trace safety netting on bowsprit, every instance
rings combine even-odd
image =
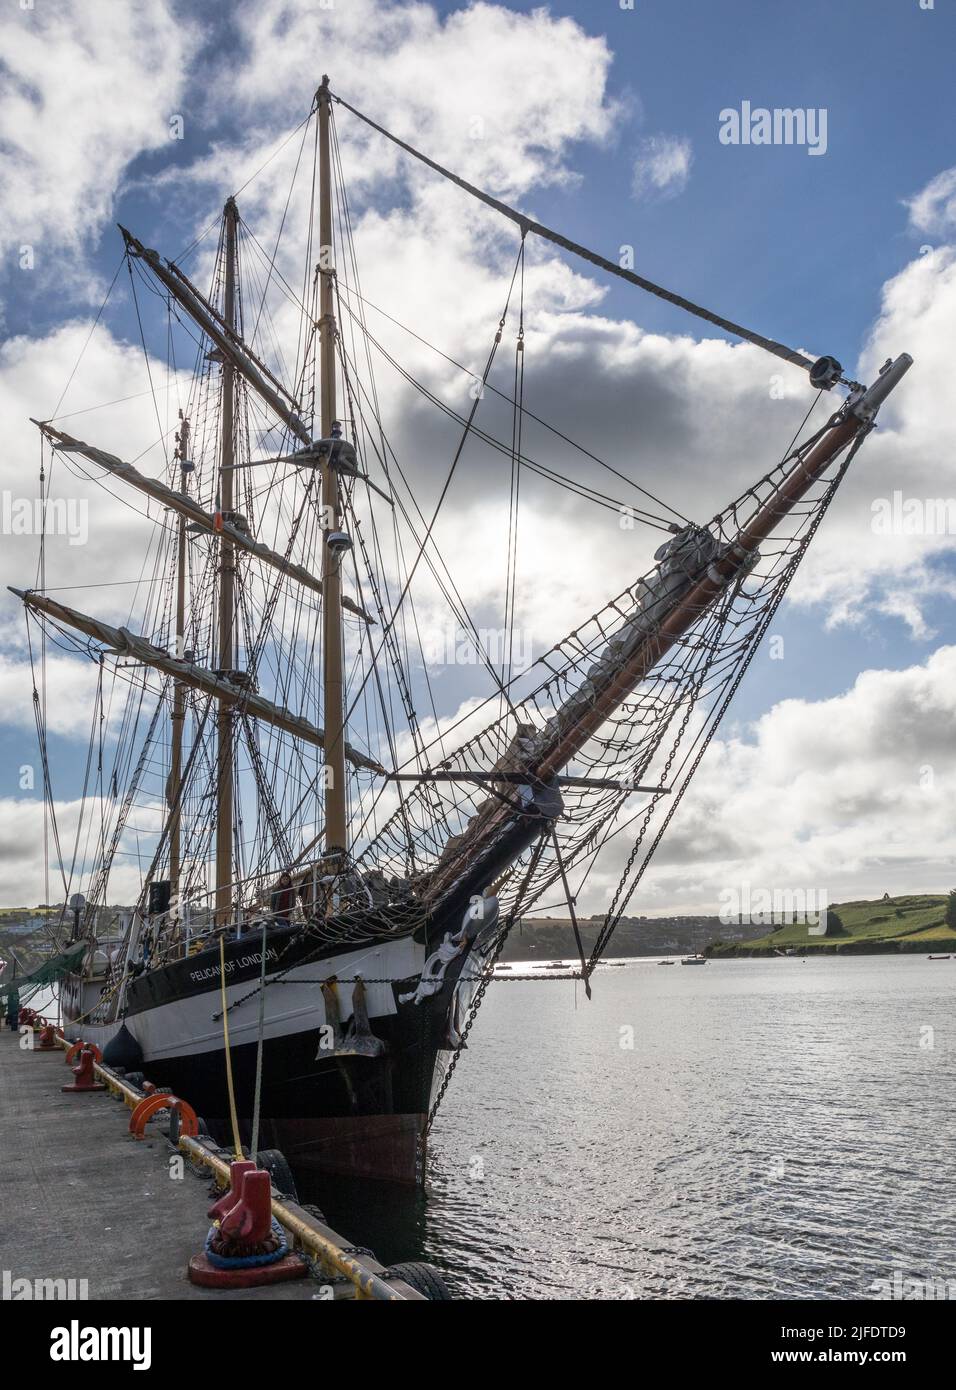
[[[559,884],[557,905],[580,898],[586,886],[605,893],[609,903],[588,963],[589,970],[603,953],[691,779],[847,468],[851,455],[808,489],[756,551],[742,553],[738,567],[709,604],[700,608],[681,635],[662,641],[662,627],[716,560],[735,546],[748,522],[768,504],[824,431],[816,432],[705,527],[686,525],[658,550],[654,567],[506,686],[502,713],[437,765],[438,780],[419,781],[358,860],[358,867],[374,867],[388,878],[411,884],[426,899],[467,870],[490,840],[530,803],[536,770],[552,766],[562,750],[575,749],[557,779],[564,808],[498,886],[503,938],[518,916],[536,906]],[[598,727],[586,733],[589,714],[625,669],[644,671]]]

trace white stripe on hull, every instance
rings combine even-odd
[[[409,936],[396,941],[377,944],[364,951],[351,951],[279,972],[283,983],[265,989],[264,1037],[270,1040],[301,1032],[316,1030],[327,1021],[324,997],[318,979],[340,976],[339,997],[343,1023],[351,1014],[352,979],[357,973],[371,981],[408,979],[420,975],[426,949]],[[169,1057],[192,1056],[223,1049],[223,1021],[213,1017],[222,1011],[222,994],[218,983],[205,992],[146,1009],[122,1020],[143,1051],[144,1064]],[[226,988],[227,1003],[231,1005],[248,995],[244,1003],[230,1011],[228,1024],[231,1047],[258,1041],[259,997],[258,980],[248,980]],[[366,1004],[370,1020],[397,1013],[391,983],[367,983]],[[120,1022],[95,1026],[83,1023],[65,1029],[102,1046],[119,1030]]]

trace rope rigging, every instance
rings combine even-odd
[[[781,359],[809,371],[814,364],[813,360],[795,350],[735,323],[611,261],[521,213],[476,187],[430,158],[377,123],[339,96],[332,94],[332,99],[360,120],[419,161],[519,226],[524,237],[529,231],[611,274],[623,279],[740,339],[747,341]]]
[[[527,236],[536,235],[805,370],[809,359],[611,263],[458,178],[336,97],[353,115],[517,225],[521,238],[480,372],[470,370],[365,298],[335,120],[329,122],[331,183],[317,219],[318,105],[266,160],[267,165],[301,132],[276,234],[260,240],[232,205],[183,254],[206,242],[206,262],[191,280],[127,235],[127,265],[150,399],[164,465],[149,487],[141,574],[121,608],[127,628],[62,623],[63,606],[39,617],[43,643],[32,692],[44,775],[44,807],[66,897],[75,881],[89,883],[86,926],[92,940],[115,883],[134,883],[139,920],[154,918],[138,967],[170,964],[215,942],[219,953],[223,1051],[231,1063],[227,1015],[258,995],[252,1145],[258,1144],[265,1077],[266,987],[311,983],[334,952],[349,952],[340,982],[422,987],[433,933],[453,916],[470,873],[501,908],[476,964],[461,978],[476,989],[450,1033],[434,1098],[419,1107],[430,1129],[511,930],[534,907],[557,898],[572,922],[585,989],[632,899],[865,433],[862,428],[834,472],[807,462],[841,417],[811,426],[818,391],[781,459],[702,526],[528,408],[541,383],[538,326],[526,297]],[[628,584],[532,662],[515,652],[520,618],[532,610],[529,515],[557,487],[567,510],[582,501],[658,532],[653,563],[626,556]],[[47,759],[46,650],[48,640],[97,664],[79,818],[70,845],[62,846]],[[461,583],[453,508],[474,461],[503,558],[480,583]],[[467,409],[421,368],[412,372],[369,327],[370,307],[474,384]],[[330,850],[324,814],[328,747],[348,731],[347,843]],[[225,941],[253,927],[262,944],[257,986],[228,1002]],[[452,621],[474,661],[475,680],[457,685],[429,654],[429,639]],[[265,946],[275,918],[273,888],[295,872],[290,921],[267,972]],[[409,442],[388,430],[377,375],[413,407]],[[606,909],[589,952],[577,918],[583,894],[607,888]],[[360,967],[392,944],[409,942],[410,982],[396,970]],[[745,546],[744,538],[804,468],[808,485]],[[95,448],[79,460],[62,447],[65,469],[120,496],[99,473]],[[300,289],[282,258],[290,234],[306,252]],[[478,623],[488,614],[502,624],[503,646],[489,654]],[[177,900],[161,911],[149,907],[154,888],[177,881]],[[188,427],[189,450],[168,447],[174,410]],[[605,883],[613,844],[628,852],[617,882]],[[341,654],[344,721],[328,689]],[[640,495],[632,508],[603,488],[621,491],[600,469]],[[415,410],[437,423],[423,449]],[[229,1075],[229,1111],[238,1148],[237,1100]],[[47,592],[46,555],[41,537],[38,592]],[[550,432],[542,462],[532,427]],[[41,441],[41,499],[50,487]],[[556,439],[575,455],[564,470]],[[217,796],[227,758],[230,792]],[[217,836],[230,820],[229,853]],[[334,529],[323,515],[333,495]]]

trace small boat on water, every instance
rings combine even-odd
[[[928,959],[933,961],[948,960],[952,958],[950,954],[940,955],[932,955],[932,954],[928,956]]]
[[[681,958],[681,965],[702,965],[707,963],[707,957],[698,953]]]
[[[670,966],[675,964],[674,960],[668,959],[662,959],[657,962],[658,965],[665,966]]]

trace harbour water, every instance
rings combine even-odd
[[[956,960],[871,956],[713,961],[695,969],[643,960],[598,970],[589,1003],[581,986],[537,965],[530,980],[518,965],[490,987],[434,1127],[427,1195],[385,1185],[300,1180],[300,1197],[320,1203],[330,1222],[386,1261],[427,1259],[443,1269],[456,1295],[482,1299],[776,1298],[803,1299],[875,1298],[894,1279],[923,1280],[931,1290],[948,1279],[956,1296],[956,1203],[949,1172],[956,1145]]]
[[[881,1279],[956,1280],[956,1203],[949,1174],[956,1141],[956,960],[871,956],[858,958],[737,960],[687,968],[640,961],[596,974],[592,1001],[571,981],[513,981],[492,984],[433,1131],[430,1194],[324,1186],[316,1195],[332,1220],[388,1260],[426,1258],[444,1268],[457,1293],[474,1298],[742,1298],[837,1299],[878,1297]]]

